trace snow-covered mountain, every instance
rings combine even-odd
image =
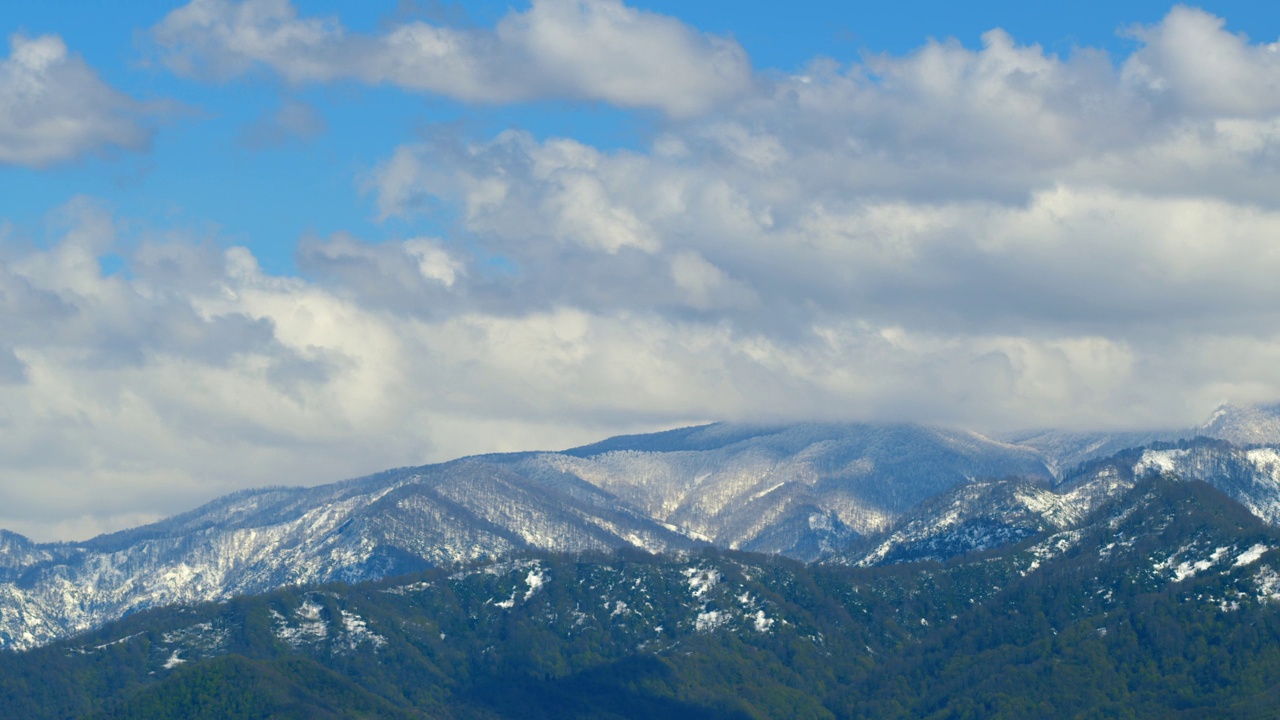
[[[1280,446],[1280,404],[1241,407],[1222,403],[1201,425],[1185,428],[1109,432],[1046,430],[1020,431],[993,435],[996,439],[1010,444],[1033,448],[1043,456],[1045,462],[1059,475],[1069,474],[1079,465],[1093,459],[1110,456],[1127,449],[1143,447],[1160,442],[1173,442],[1201,437],[1225,440],[1239,446],[1262,445]]]
[[[979,476],[1049,476],[1034,451],[997,443],[971,433],[906,425],[823,424],[774,427],[717,425],[611,440],[561,453],[525,453],[474,457],[438,465],[392,471],[357,480],[311,488],[274,488],[232,494],[191,512],[158,523],[75,543],[40,545],[13,534],[0,535],[0,647],[25,648],[152,606],[214,600],[291,584],[373,579],[422,567],[504,556],[525,549],[577,553],[631,547],[653,552],[683,551],[708,542],[809,560],[846,543],[855,533],[879,530],[922,499]]]
[[[1201,481],[1215,487],[1270,525],[1280,525],[1280,447],[1242,448],[1225,441],[1202,437],[1195,439],[1131,449],[1083,465],[1053,485],[1012,478],[991,479],[956,487],[919,505],[882,536],[853,543],[849,548],[831,555],[831,559],[863,566],[920,560],[940,560],[1006,545],[1045,531],[1066,530],[1075,527],[1098,508],[1134,487],[1142,478],[1156,475],[1188,481]]]
[[[1177,430],[1101,432],[1090,432],[1047,430],[1018,432],[999,435],[999,439],[1010,444],[1033,449],[1040,454],[1055,476],[1060,477],[1070,474],[1080,465],[1094,459],[1108,457],[1124,450],[1145,446],[1159,442],[1172,442],[1206,435],[1206,429],[1202,426]]]
[[[537,455],[521,463],[531,475],[546,467],[581,478],[651,517],[727,548],[788,555],[803,560],[813,560],[825,549],[842,545],[849,537],[882,531],[904,512],[940,492],[977,478],[1014,476],[1047,479],[1051,476],[1040,455],[1031,449],[999,443],[975,433],[911,425],[805,424],[785,426],[714,425],[643,436],[617,438],[562,453]]]
[[[1223,404],[1217,408],[1207,421],[1199,429],[1201,435],[1226,440],[1239,446],[1256,445],[1280,445],[1280,404],[1245,407]]]
[[[976,707],[992,717],[1275,717],[1276,646],[1280,639],[1280,533],[1207,485],[1149,478],[1066,530],[1049,529],[1023,542],[941,565],[859,568],[807,565],[733,552],[699,551],[681,557],[525,555],[510,560],[422,572],[374,583],[284,589],[225,602],[144,611],[28,653],[0,653],[0,718],[243,716],[246,707],[261,717],[498,718],[605,717],[963,717]]]
[[[518,474],[502,464],[468,459],[441,465],[393,471],[363,479],[313,488],[280,488],[238,493],[160,523],[70,544],[35,545],[12,533],[0,537],[0,647],[26,648],[91,627],[142,608],[226,598],[292,584],[371,579],[429,566],[502,556],[526,548],[568,552],[605,551],[627,546],[665,553],[695,547],[699,542],[633,511],[587,483],[567,475],[534,477]]]
[[[1280,415],[1278,407],[1236,412],[1221,409],[1205,426],[1180,433],[1112,434],[1029,433],[999,441],[965,431],[906,424],[885,425],[844,423],[774,425],[716,424],[609,440],[561,452],[479,456],[311,488],[273,488],[237,493],[161,522],[76,543],[40,544],[0,531],[0,647],[29,648],[147,607],[221,599],[294,584],[375,579],[428,566],[504,557],[525,550],[585,553],[631,548],[660,553],[681,552],[707,544],[810,560],[829,558],[864,564],[947,557],[1019,540],[1039,531],[1068,528],[1149,471],[1210,480],[1270,523],[1280,522],[1280,455],[1266,446],[1239,448],[1221,440],[1150,446],[1152,438],[1234,433],[1231,438],[1260,438]],[[1098,460],[1101,455],[1134,445],[1148,445]]]

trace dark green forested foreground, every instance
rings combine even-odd
[[[0,718],[760,718],[1280,717],[1280,536],[1206,484],[1152,480],[1103,511],[1079,531],[1028,539],[1012,550],[952,562],[867,569],[809,566],[766,557],[713,553],[680,559],[641,556],[529,558],[482,568],[443,570],[366,585],[290,589],[216,605],[147,611],[93,633],[29,652],[0,656]]]

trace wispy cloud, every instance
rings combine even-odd
[[[416,21],[402,22],[375,36],[348,32],[337,18],[301,17],[288,0],[194,0],[166,16],[150,33],[164,64],[178,74],[224,80],[258,69],[276,73],[293,84],[351,80],[437,94],[471,102],[500,103],[552,98],[601,101],[624,107],[655,108],[675,116],[694,116],[745,91],[751,78],[746,53],[733,41],[696,32],[676,19],[627,7],[618,0],[537,0],[527,12],[509,12],[493,29],[461,29]]]
[[[324,118],[312,105],[296,100],[289,99],[283,101],[274,111],[259,118],[244,128],[239,137],[239,143],[248,149],[257,150],[281,146],[292,141],[305,141],[310,140],[324,133],[328,126]]]

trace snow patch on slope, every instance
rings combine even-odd
[[[692,597],[696,599],[703,597],[721,582],[721,573],[716,569],[712,569],[692,567],[683,571],[684,576],[688,579],[688,584]]]
[[[1260,559],[1262,555],[1270,549],[1267,545],[1259,543],[1246,550],[1238,555],[1233,563],[1233,567],[1240,567],[1249,565]]]
[[[1179,465],[1179,461],[1187,457],[1189,451],[1185,449],[1179,449],[1157,450],[1149,449],[1144,451],[1134,470],[1136,475],[1141,475],[1151,472],[1158,472],[1164,474],[1170,474],[1175,472]]]

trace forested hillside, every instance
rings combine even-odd
[[[838,717],[1258,717],[1271,711],[1280,665],[1280,535],[1209,485],[1152,479],[1101,510],[1079,529],[1035,536],[1005,550],[958,557],[946,564],[928,562],[867,568],[802,564],[777,557],[708,551],[682,556],[532,556],[503,563],[435,570],[376,583],[291,588],[222,603],[148,610],[84,635],[24,653],[0,654],[0,716],[33,718],[221,718]]]

